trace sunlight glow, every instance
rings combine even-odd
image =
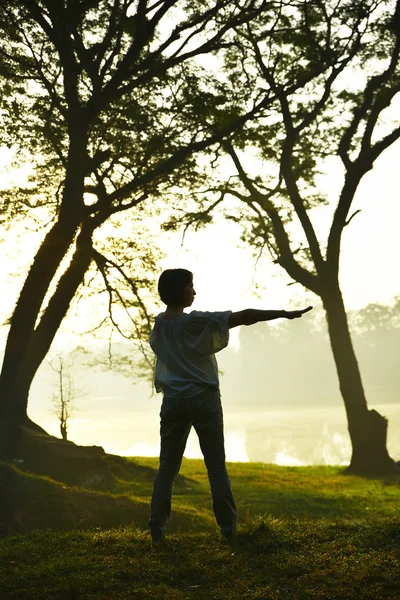
[[[287,452],[284,448],[276,453],[273,463],[279,466],[304,466],[304,463],[300,460],[293,456],[287,453]]]
[[[105,449],[108,453],[117,454],[130,457],[139,456],[152,457],[159,456],[160,449],[160,445],[158,444],[153,445],[148,443],[137,443],[125,450],[114,451],[109,448]]]
[[[234,462],[249,462],[249,458],[246,449],[246,434],[243,430],[238,432],[229,432],[225,437],[225,441],[226,457],[227,461]]]
[[[328,465],[334,464],[339,465],[347,465],[351,456],[351,448],[350,439],[341,434],[336,432],[331,435],[329,435],[327,426],[324,427],[323,442],[321,452],[321,464]]]

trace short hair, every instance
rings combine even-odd
[[[177,268],[179,269],[168,269],[162,272],[159,278],[158,285],[158,291],[161,299],[165,304],[174,306],[182,304],[184,300],[184,289],[185,285],[193,282],[193,275],[189,270]]]

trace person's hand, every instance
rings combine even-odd
[[[304,314],[308,312],[313,308],[312,306],[308,306],[307,308],[299,310],[289,311],[285,311],[285,317],[288,319],[294,319],[299,318]]]

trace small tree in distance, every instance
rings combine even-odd
[[[58,354],[56,358],[49,363],[51,368],[57,375],[57,391],[52,396],[52,400],[53,408],[52,413],[59,419],[61,437],[66,442],[68,438],[68,424],[70,417],[78,410],[74,402],[77,398],[82,396],[82,393],[78,392],[74,382],[73,367],[74,369],[74,362],[72,358],[67,359],[62,354]]]

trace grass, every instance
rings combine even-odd
[[[400,477],[366,478],[343,475],[339,468],[327,467],[291,468],[260,464],[228,464],[239,515],[239,532],[234,546],[221,542],[216,530],[204,464],[198,460],[184,460],[176,486],[168,540],[156,549],[152,547],[146,527],[151,486],[158,460],[149,458],[135,458],[124,461],[126,468],[115,471],[115,489],[99,491],[71,487],[13,469],[14,501],[22,489],[29,490],[23,510],[29,511],[30,501],[42,497],[42,503],[52,514],[51,529],[43,528],[44,516],[38,529],[34,529],[34,517],[21,517],[19,527],[25,533],[4,537],[0,542],[0,600],[22,599],[27,600],[126,600],[130,599],[151,600],[258,600],[281,599],[400,600]],[[86,509],[86,521],[78,522],[82,509]],[[113,512],[120,515],[111,526]],[[39,509],[34,501],[32,514]],[[58,531],[56,520],[57,514],[60,520]]]
[[[400,516],[400,477],[368,478],[345,475],[340,467],[281,467],[259,463],[228,463],[228,470],[231,477],[235,498],[238,508],[239,520],[243,523],[256,514],[316,519],[327,517],[354,519],[372,516]],[[184,459],[180,473],[182,480],[175,486],[174,497],[174,507],[194,506],[205,515],[209,515],[215,530],[207,476],[203,461]],[[151,490],[146,481],[138,479],[134,482],[119,482],[119,492],[126,493],[133,489],[135,494],[143,499],[150,496]],[[158,461],[155,457],[130,459],[135,464],[156,469]]]

